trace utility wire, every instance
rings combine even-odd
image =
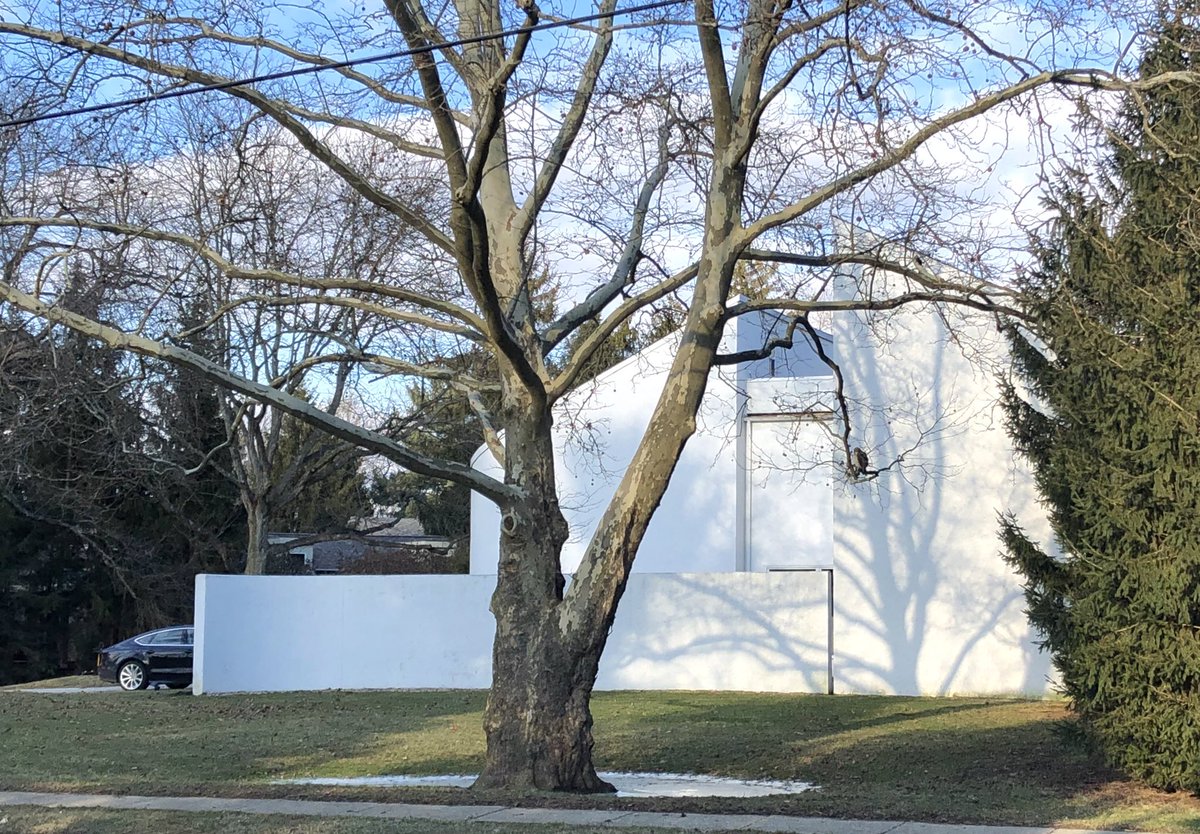
[[[0,129],[27,125],[49,120],[135,106],[207,92],[231,89],[263,82],[290,78],[427,53],[443,49],[486,42],[529,33],[534,33],[614,17],[679,5],[688,0],[659,0],[637,6],[513,29],[419,47],[325,64],[309,66],[240,79],[233,79],[216,83],[150,94],[143,96],[59,111],[0,122]]]

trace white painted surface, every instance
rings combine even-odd
[[[467,576],[328,576],[314,577],[202,575],[196,577],[196,636],[193,691],[199,694],[218,692],[394,688],[480,688],[489,685],[494,620],[487,607],[495,578]]]
[[[886,314],[846,313],[830,318],[828,351],[841,366],[851,418],[851,445],[865,448],[878,478],[853,484],[847,476],[839,441],[805,427],[788,437],[776,420],[835,408],[829,371],[803,343],[772,365],[766,360],[714,371],[696,435],[690,442],[634,565],[634,572],[755,571],[791,565],[833,567],[835,580],[835,691],[907,694],[1044,694],[1052,691],[1050,658],[1038,652],[1026,618],[1020,581],[1001,559],[996,514],[1012,510],[1040,542],[1053,542],[1030,473],[1016,456],[1002,425],[996,376],[1008,366],[1008,352],[991,319],[977,312],[913,305]],[[610,462],[589,479],[590,501],[566,507],[575,537],[564,566],[572,570],[654,407],[671,353],[668,342],[601,375],[584,399],[569,400],[573,425],[629,425],[625,431],[593,434],[590,456]],[[477,497],[473,507],[472,571],[495,570],[498,527],[492,506]],[[892,296],[907,289],[897,276],[874,274],[865,279],[849,274],[831,288],[831,297]],[[725,351],[760,344],[772,318],[739,320],[726,337]],[[568,451],[560,463],[565,495],[575,491],[586,456]],[[829,462],[831,447],[840,460]]]
[[[832,568],[834,531],[832,479],[836,470],[830,433],[833,421],[829,419],[786,415],[779,417],[761,417],[748,420],[748,464],[741,473],[747,481],[747,569],[753,571],[793,568]]]
[[[868,451],[873,468],[891,468],[870,482],[834,486],[836,593],[835,635],[837,688],[841,692],[964,694],[1004,692],[1037,695],[1051,691],[1049,657],[1036,651],[1019,580],[1001,558],[996,515],[1004,511],[1016,512],[1036,540],[1053,541],[1029,471],[1015,454],[1003,427],[997,376],[1009,366],[1006,347],[989,316],[956,308],[910,306],[893,313],[843,315],[830,328],[851,402],[852,443]],[[903,281],[876,275],[870,279],[877,295],[904,291]],[[834,292],[860,293],[849,280]]]
[[[824,573],[804,571],[795,573],[637,574],[631,576],[601,661],[597,689],[734,690],[773,692],[826,692],[828,655],[827,582]]]
[[[480,576],[264,577],[204,575],[197,577],[195,692],[395,688],[486,688],[490,683],[490,655],[494,624],[486,605],[496,577]],[[803,572],[788,574],[640,574],[631,578],[601,664],[598,689],[697,689],[796,692],[824,692],[826,684],[827,599],[823,574]]]

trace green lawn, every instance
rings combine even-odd
[[[337,789],[271,785],[272,778],[477,772],[482,759],[481,692],[318,693],[197,697],[181,692],[104,693],[51,695],[5,692],[0,695],[0,789],[116,791],[121,793],[256,796],[487,803],[784,814],[1200,832],[1200,800],[1139,789],[1115,777],[1058,731],[1068,716],[1062,703],[999,700],[701,693],[600,693],[595,698],[597,761],[601,769],[666,771],[811,781],[822,789],[798,796],[734,800],[630,799],[544,795],[520,797],[443,789]]]

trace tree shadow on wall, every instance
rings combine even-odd
[[[823,574],[808,577],[785,574],[771,576],[772,587],[765,587],[766,574],[649,574],[632,577],[601,660],[598,689],[642,688],[826,692],[827,681],[827,604]]]
[[[964,356],[962,342],[986,344],[994,335],[973,324],[952,328],[945,317],[926,310],[847,323],[838,331],[839,357],[850,396],[852,432],[880,472],[874,479],[844,485],[835,499],[837,574],[836,608],[837,630],[854,649],[838,656],[835,674],[854,691],[930,692],[939,694],[992,688],[986,677],[994,677],[994,688],[1032,693],[1045,691],[1049,664],[1032,645],[1033,633],[1021,612],[1023,597],[1016,582],[1008,580],[995,544],[994,567],[979,561],[996,535],[981,539],[980,529],[993,531],[995,514],[1011,487],[998,460],[1007,441],[991,423],[996,403],[988,388],[991,371]],[[1005,657],[1009,669],[996,668],[982,655],[994,635],[1005,645],[1025,646],[1023,658]]]

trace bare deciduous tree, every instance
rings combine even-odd
[[[1051,3],[1043,20],[981,0],[953,6],[847,0],[748,0],[720,7],[709,0],[626,16],[609,0],[590,23],[534,32],[559,17],[533,2],[385,0],[385,10],[364,16],[251,19],[243,8],[202,2],[144,12],[80,2],[66,8],[25,7],[0,24],[10,61],[58,92],[62,101],[221,83],[253,71],[329,67],[320,76],[278,77],[208,93],[251,115],[205,123],[213,139],[181,150],[171,143],[178,120],[163,103],[95,117],[96,133],[75,137],[77,157],[95,171],[120,163],[170,170],[173,155],[242,141],[270,123],[316,166],[327,188],[349,189],[360,208],[364,233],[376,224],[406,229],[404,258],[361,273],[338,260],[257,264],[217,240],[247,228],[236,215],[221,224],[187,224],[143,201],[128,216],[58,182],[77,174],[70,165],[42,176],[41,188],[8,180],[5,217],[7,270],[0,297],[34,317],[69,327],[116,348],[186,366],[232,392],[289,413],[411,471],[464,484],[495,501],[502,513],[492,688],[486,711],[487,761],[478,785],[595,791],[609,788],[593,771],[590,699],[598,664],[637,550],[687,441],[714,365],[724,324],[740,314],[770,308],[801,317],[922,302],[1006,311],[1008,292],[991,277],[969,160],[988,153],[972,130],[1003,112],[1036,124],[1039,92],[1120,86],[1112,72],[1081,68],[1069,49],[1100,49],[1088,33],[1111,30],[1090,8]],[[56,302],[58,265],[87,245],[119,248],[161,287],[203,272],[237,288],[215,314],[234,318],[243,301],[276,299],[290,311],[336,307],[376,323],[372,345],[329,345],[311,356],[276,352],[281,365],[339,367],[356,385],[370,375],[444,380],[470,403],[505,473],[502,481],[410,449],[379,426],[353,423],[296,397],[282,382],[292,370],[262,380],[180,346],[162,291],[131,291],[125,314],[102,322],[70,312]],[[559,506],[551,436],[553,409],[615,332],[668,298],[684,298],[688,308],[666,386],[643,438],[567,590],[559,562],[568,527]],[[899,295],[833,300],[822,294],[832,270],[885,268],[905,278]],[[730,304],[735,267],[744,259],[779,262],[777,292]],[[532,301],[535,263],[543,252],[573,301],[552,314]],[[444,359],[470,345],[491,355],[487,379],[460,373]],[[940,279],[917,257],[888,257],[898,251],[939,257],[959,267],[962,279]],[[333,62],[372,50],[394,56],[348,67]],[[567,337],[598,319],[560,363]],[[415,201],[409,178],[435,184]]]

